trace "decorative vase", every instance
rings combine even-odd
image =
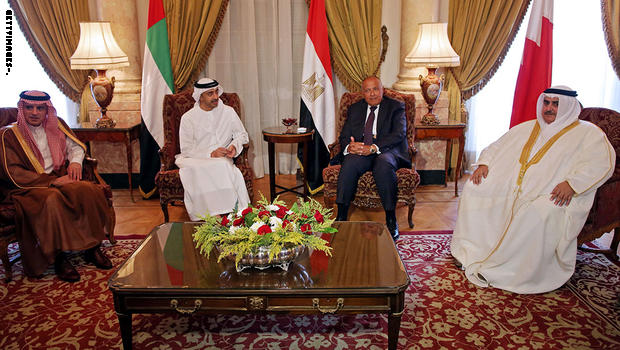
[[[270,248],[264,246],[258,248],[258,252],[244,255],[236,265],[236,271],[240,272],[248,268],[254,268],[262,270],[272,267],[278,267],[285,271],[288,271],[289,264],[297,258],[304,250],[306,246],[299,245],[282,249],[270,262],[269,259],[269,252]],[[226,258],[234,262],[236,260],[234,255],[230,255]]]
[[[436,68],[429,67],[428,70],[428,75],[425,77],[419,76],[420,80],[421,92],[425,101],[427,104],[428,112],[421,118],[421,123],[425,125],[436,125],[440,123],[438,118],[433,112],[434,105],[436,102],[442,90],[443,86],[444,78],[443,74],[439,77],[435,74]]]
[[[297,119],[293,118],[283,118],[282,121],[283,125],[285,125],[287,129],[286,129],[285,133],[295,133],[295,130],[293,130],[293,126],[297,124]]]

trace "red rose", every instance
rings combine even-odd
[[[223,216],[221,221],[221,225],[224,226],[226,226],[230,221],[227,216]]]
[[[306,219],[307,218],[309,217],[304,214],[302,214],[301,217],[302,218]]]
[[[314,217],[318,223],[322,223],[324,222],[324,218],[323,217],[317,209],[314,215]]]
[[[284,228],[285,228],[292,223],[289,222],[291,221],[285,220],[283,220],[281,227]]]
[[[244,216],[251,212],[252,212],[252,208],[250,207],[247,208],[242,211],[242,216]]]
[[[286,215],[287,209],[282,207],[281,207],[277,210],[276,215],[277,217],[281,219],[283,219]]]
[[[312,229],[310,224],[306,223],[307,224],[303,224],[300,229],[301,229],[301,231],[305,233],[306,232],[311,233],[311,229]]]
[[[239,226],[243,225],[244,221],[244,218],[242,217],[239,218],[233,221],[233,226]]]
[[[272,232],[272,231],[269,225],[263,225],[257,230],[257,234],[260,235],[264,235],[264,234]]]
[[[270,216],[270,212],[267,210],[263,210],[259,212],[258,215],[259,218],[265,215]]]

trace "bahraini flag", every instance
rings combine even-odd
[[[552,69],[552,39],[553,17],[553,0],[533,0],[522,59],[515,89],[510,127],[536,118],[536,104],[538,96],[551,85]]]

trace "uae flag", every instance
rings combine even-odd
[[[327,146],[335,141],[335,107],[329,49],[327,23],[324,0],[312,0],[310,5],[304,51],[301,89],[300,126],[306,127],[308,131],[315,130],[314,138],[308,145],[308,169],[302,169],[308,182],[309,192],[314,194],[323,188],[322,171],[329,163],[329,152]],[[303,165],[303,150],[300,146],[298,153],[298,158]]]
[[[553,17],[553,0],[533,0],[526,36],[523,55],[516,84],[510,127],[517,125],[525,121],[536,119],[536,103],[539,95],[551,85],[552,71],[552,39]]]
[[[143,197],[149,199],[156,191],[154,179],[160,167],[158,151],[164,144],[163,121],[162,113],[163,109],[163,97],[174,92],[174,84],[171,63],[166,20],[162,0],[149,0],[148,23],[147,28],[142,77],[141,104],[142,123],[140,143],[141,158],[140,165],[140,191]]]

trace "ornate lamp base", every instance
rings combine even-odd
[[[443,86],[444,76],[438,77],[435,73],[437,68],[433,67],[428,67],[428,75],[425,77],[419,76],[422,95],[427,104],[428,113],[421,118],[421,123],[425,125],[435,125],[440,124],[439,119],[432,113],[434,105],[436,102],[442,90]]]
[[[436,125],[440,124],[438,117],[431,112],[430,112],[426,114],[421,118],[421,123],[424,125]],[[432,110],[432,106],[429,106],[429,110]]]
[[[99,118],[98,118],[95,124],[96,127],[99,128],[112,128],[115,126],[116,122],[112,119],[108,117],[106,117],[108,116],[104,114]]]
[[[117,123],[106,115],[107,107],[112,100],[114,87],[115,78],[108,79],[105,75],[106,70],[94,70],[98,73],[96,78],[89,77],[92,96],[96,103],[100,108],[101,114],[95,124],[97,128],[112,128]]]

